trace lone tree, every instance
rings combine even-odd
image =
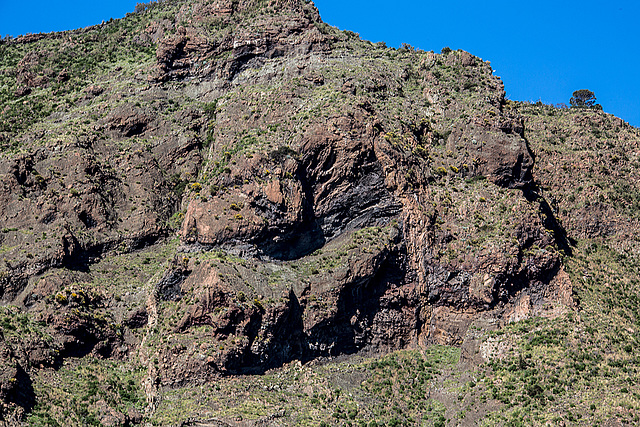
[[[597,108],[596,98],[593,92],[586,89],[582,89],[574,92],[570,102],[571,107],[578,108]]]

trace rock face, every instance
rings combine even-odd
[[[28,41],[2,42],[2,51],[10,53],[2,75],[11,95],[28,101],[3,100],[0,169],[0,239],[4,261],[0,270],[0,301],[17,306],[6,317],[27,316],[50,338],[0,335],[0,395],[2,416],[19,418],[32,409],[34,397],[29,375],[55,368],[70,358],[93,357],[138,364],[145,370],[144,388],[150,413],[165,390],[225,375],[259,373],[297,359],[304,362],[368,350],[381,352],[436,343],[459,345],[473,321],[490,318],[498,325],[539,315],[554,316],[572,308],[571,283],[562,261],[571,251],[571,234],[606,234],[623,226],[597,205],[588,205],[561,226],[555,200],[548,197],[545,186],[558,184],[553,173],[534,170],[537,161],[526,138],[531,125],[505,100],[503,86],[488,64],[463,51],[444,53],[382,48],[324,24],[312,3],[293,1],[162,2],[124,19],[85,30]],[[100,68],[84,62],[64,63],[59,56],[75,52],[79,44],[105,47]],[[90,408],[116,425],[142,419],[99,401]],[[49,104],[46,97],[57,95],[68,100]],[[41,106],[29,117],[27,101]]]

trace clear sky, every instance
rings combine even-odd
[[[332,25],[359,33],[363,39],[386,42],[390,46],[398,47],[403,42],[424,50],[440,51],[443,46],[464,50],[491,62],[496,74],[503,78],[508,99],[549,103],[568,103],[574,89],[590,89],[606,112],[617,115],[635,126],[640,126],[640,0],[581,1],[563,0],[514,1],[510,0],[420,0],[314,0],[324,21]],[[0,0],[0,36],[66,30],[97,24],[112,17],[119,18],[132,11],[137,2],[128,0],[86,1],[52,1],[32,0],[27,3],[11,0]]]

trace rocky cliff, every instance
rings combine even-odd
[[[565,319],[581,307],[575,286],[579,241],[606,238],[620,251],[637,255],[636,162],[639,131],[600,111],[566,110],[510,102],[489,64],[463,51],[437,53],[373,44],[323,23],[314,5],[300,0],[153,2],[123,19],[76,31],[2,41],[0,144],[1,251],[0,292],[2,315],[0,394],[3,418],[11,422],[132,424],[190,422],[205,418],[193,407],[171,421],[162,421],[163,407],[178,391],[289,366],[294,360],[308,365],[350,355],[385,354],[400,350],[463,347],[478,366],[482,335],[530,318]],[[273,424],[295,422],[268,418],[261,421]]]

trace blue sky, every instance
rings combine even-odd
[[[439,52],[443,46],[464,50],[491,62],[496,74],[503,78],[508,99],[549,103],[567,103],[574,89],[592,90],[605,111],[616,115],[636,126],[640,126],[640,6],[639,0],[601,1],[586,0],[519,2],[511,0],[390,1],[367,0],[314,0],[324,21],[332,25],[359,33],[362,38],[374,41],[385,41],[387,45],[397,47],[404,42],[421,49]],[[0,0],[0,35],[59,31],[97,24],[112,17],[118,19],[134,9],[137,1],[117,0],[100,2],[76,1],[49,1],[33,0],[28,3]]]

